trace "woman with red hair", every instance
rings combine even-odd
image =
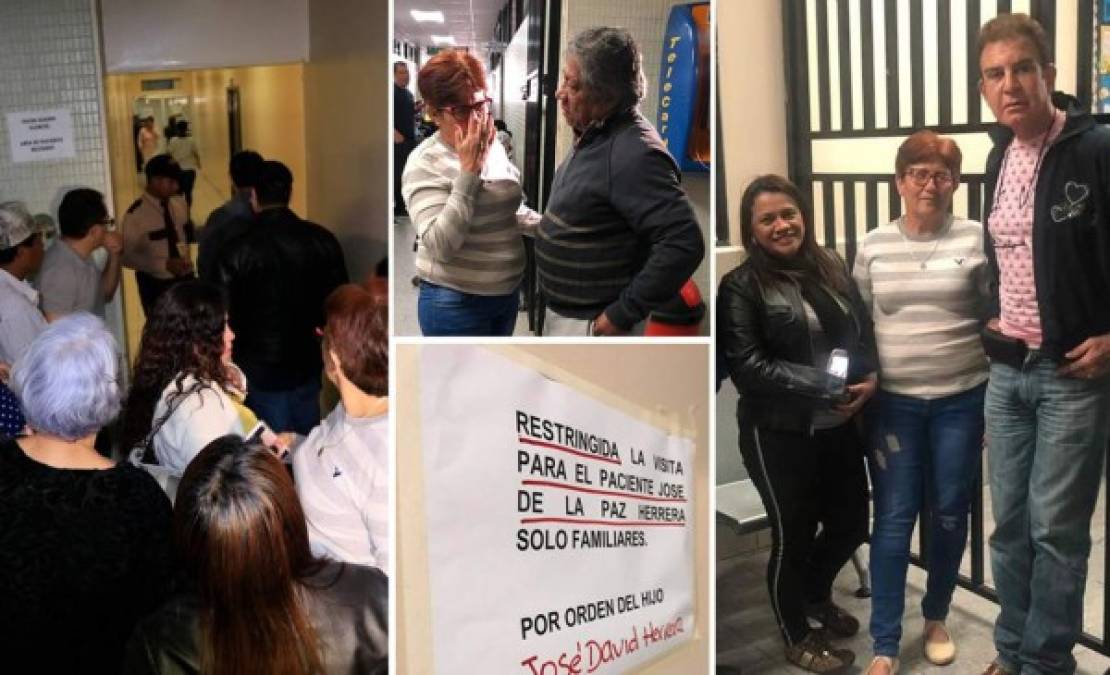
[[[518,289],[526,262],[521,233],[534,230],[541,216],[524,206],[519,173],[497,141],[482,63],[465,51],[447,50],[432,57],[418,73],[418,86],[427,112],[440,129],[411,153],[402,177],[402,193],[417,234],[416,272],[421,280],[417,314],[423,335],[509,336],[514,332],[519,302]]]
[[[331,414],[313,430],[294,455],[293,467],[298,492],[306,514],[313,552],[342,561],[377,567],[388,574],[390,569],[388,544],[389,464],[388,333],[386,311],[365,288],[348,283],[332,292],[325,303],[326,323],[322,332],[322,349],[326,375],[338,389],[341,400]]]
[[[979,470],[984,428],[983,408],[988,368],[979,337],[980,319],[985,314],[986,265],[981,224],[950,214],[953,193],[959,185],[961,153],[955,142],[926,129],[912,134],[899,148],[895,161],[895,185],[904,203],[903,215],[867,233],[855,260],[854,277],[874,321],[880,368],[875,421],[869,455],[875,515],[871,544],[872,612],[870,626],[875,655],[867,675],[892,675],[897,669],[911,536],[924,501],[932,505],[921,526],[928,528],[927,587],[922,603],[925,658],[938,667],[953,662],[957,650],[945,623],[967,537],[970,501]]]

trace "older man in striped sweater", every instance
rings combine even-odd
[[[654,128],[637,109],[644,90],[640,51],[624,29],[601,27],[584,30],[570,42],[558,95],[564,117],[575,133],[574,150],[558,169],[551,188],[551,197],[537,232],[536,250],[539,281],[546,304],[543,332],[548,335],[614,335],[634,331],[654,308],[675,297],[704,256],[704,241],[693,210],[680,183],[679,169]]]

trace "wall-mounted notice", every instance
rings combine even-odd
[[[692,440],[672,435],[495,353],[463,345],[427,345],[422,348],[421,378],[428,551],[436,673],[563,675],[624,672],[692,638],[694,585]]]
[[[74,135],[72,117],[70,111],[65,109],[13,113],[7,113],[7,126],[13,163],[75,157]]]

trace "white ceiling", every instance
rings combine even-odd
[[[455,37],[457,47],[469,47],[484,54],[486,50],[485,45],[492,40],[498,14],[505,5],[507,0],[394,0],[394,38],[420,46],[434,46],[431,35],[451,35]],[[414,9],[427,11],[438,10],[443,12],[445,20],[444,24],[432,23],[418,23],[412,19],[411,13]]]

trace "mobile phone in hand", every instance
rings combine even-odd
[[[267,429],[266,423],[259,421],[248,434],[245,439],[246,443],[251,444],[264,444],[262,438]]]

